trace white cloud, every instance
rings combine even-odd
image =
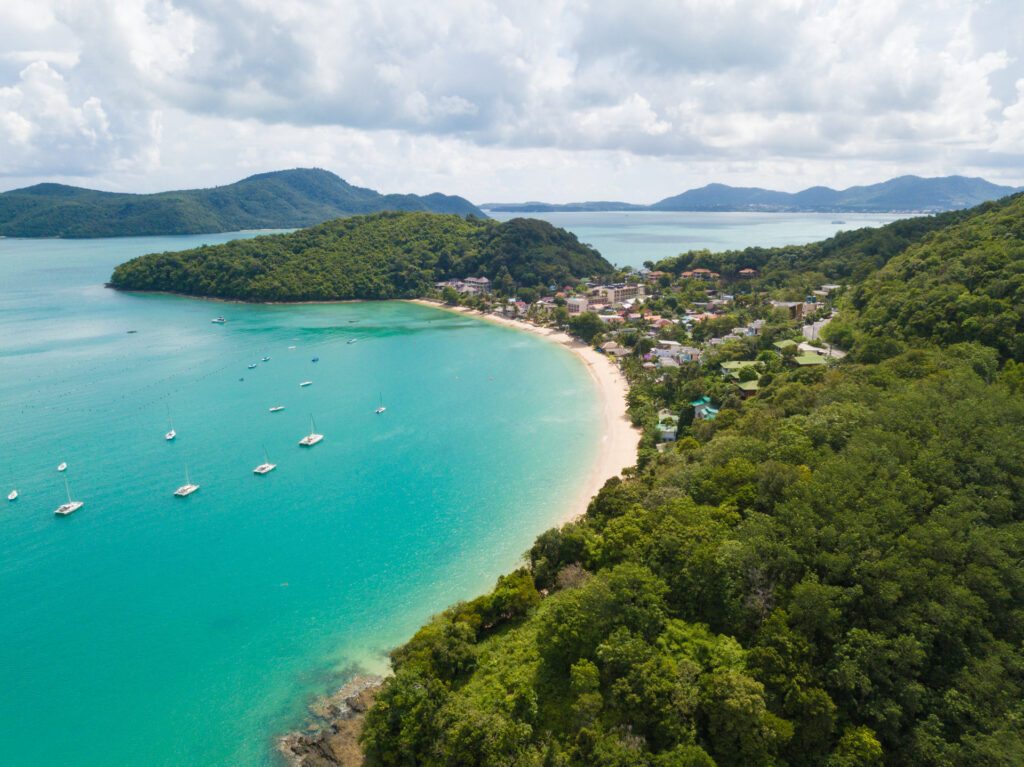
[[[181,164],[204,180],[228,181],[254,165],[324,165],[379,188],[459,191],[483,198],[619,196],[645,201],[711,180],[794,188],[813,183],[845,184],[884,179],[898,172],[978,174],[1019,184],[1024,151],[1020,82],[1024,77],[1024,36],[1006,30],[1019,15],[1017,0],[934,0],[925,11],[917,0],[600,0],[525,0],[516,4],[459,0],[374,2],[370,0],[15,0],[8,31],[0,30],[0,127],[0,173],[25,179],[35,174],[94,177],[101,183],[169,185],[183,176]],[[55,116],[51,124],[24,90],[43,87]],[[42,85],[25,81],[26,64],[46,66]],[[41,163],[45,148],[56,149],[51,163]]]

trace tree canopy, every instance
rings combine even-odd
[[[474,276],[505,281],[512,287],[560,285],[590,274],[611,272],[612,267],[597,251],[580,243],[573,234],[536,219],[515,219],[505,222],[427,213],[382,213],[336,220],[292,233],[241,240],[180,252],[145,255],[117,266],[110,283],[119,289],[167,291],[192,295],[260,301],[283,301],[411,298],[425,295],[437,281]]]

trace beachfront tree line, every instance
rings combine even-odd
[[[1024,201],[1019,198],[943,219],[943,227],[916,234],[893,252],[854,248],[875,266],[850,279],[843,327],[855,352],[841,365],[804,371],[777,364],[754,400],[727,399],[714,422],[683,422],[679,440],[624,479],[610,479],[581,520],[539,536],[522,569],[500,580],[494,592],[440,614],[393,655],[394,669],[366,720],[363,739],[368,764],[550,767],[819,767],[1024,765],[1024,368],[1017,351],[1024,329],[1012,316],[1022,301]],[[635,383],[629,399],[635,416],[709,381],[696,367]],[[892,247],[892,231],[868,238]],[[951,323],[915,321],[924,311]]]

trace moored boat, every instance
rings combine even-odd
[[[311,428],[311,432],[300,440],[298,444],[305,447],[311,447],[323,440],[324,435],[317,433],[316,430],[315,422],[312,415],[310,416]]]
[[[55,515],[66,516],[71,514],[79,509],[84,505],[83,501],[72,500],[70,489],[67,477],[65,475],[65,485],[67,498],[67,502],[59,506],[55,511]]]
[[[271,463],[265,447],[264,448],[264,462],[253,469],[253,473],[257,475],[265,475],[272,471],[276,468],[276,464]]]
[[[186,497],[197,491],[200,487],[199,485],[191,482],[187,465],[185,467],[186,483],[178,488],[173,494],[177,497]]]

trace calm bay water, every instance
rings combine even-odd
[[[285,306],[223,304],[168,296],[119,294],[101,286],[115,264],[133,255],[230,239],[222,236],[77,241],[0,240],[0,488],[20,490],[20,500],[0,506],[0,765],[263,765],[276,763],[271,737],[301,723],[309,697],[336,689],[353,669],[382,670],[387,650],[407,638],[431,613],[488,589],[497,575],[514,567],[537,533],[565,514],[563,498],[576,494],[595,455],[597,400],[585,368],[565,350],[520,332],[428,308],[399,303]],[[86,505],[68,519],[52,515],[65,496],[58,462],[67,461],[72,493]],[[326,440],[309,451],[295,444],[309,429],[310,412]],[[200,490],[188,499],[172,498],[187,465]],[[263,458],[263,445],[279,468],[264,478],[250,472]],[[170,414],[179,437],[164,441]],[[230,320],[222,327],[209,321],[221,312]],[[373,414],[382,393],[388,411]]]
[[[704,249],[719,251],[756,246],[770,247],[808,243],[832,237],[838,231],[881,225],[907,216],[898,214],[774,213],[725,213],[630,211],[626,212],[562,212],[520,214],[545,220],[574,232],[580,240],[597,248],[611,263],[623,266],[641,267],[645,261],[657,261],[689,250]],[[518,215],[495,212],[488,214],[498,220],[507,220]]]

